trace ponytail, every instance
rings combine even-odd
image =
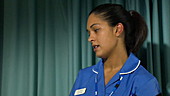
[[[131,31],[127,32],[129,31],[125,32],[125,40],[126,48],[129,54],[131,51],[132,53],[136,53],[138,51],[145,40],[147,36],[147,31],[148,31],[146,23],[144,20],[144,19],[138,12],[134,11],[129,11],[129,13],[131,16],[130,25],[131,25],[130,27]]]

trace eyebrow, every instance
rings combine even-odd
[[[91,25],[90,28],[91,28],[96,25],[101,25],[99,23],[95,23]],[[88,31],[90,30],[86,29],[87,32],[90,32]]]
[[[96,25],[101,25],[98,23],[94,23],[96,24],[93,24],[89,27],[91,28]]]

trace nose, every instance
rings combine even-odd
[[[94,41],[94,37],[91,33],[91,35],[89,35],[88,41],[90,42]]]

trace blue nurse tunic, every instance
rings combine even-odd
[[[116,73],[108,83],[109,84],[105,85],[104,80],[104,65],[102,61],[102,58],[96,65],[80,70],[78,74],[77,78],[71,91],[69,96],[155,96],[159,94],[160,92],[160,88],[158,83],[155,77],[151,74],[141,65],[140,64],[140,60],[132,53],[131,53],[126,61],[124,65],[118,73]]]

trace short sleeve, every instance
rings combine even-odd
[[[143,84],[141,87],[140,85],[139,91],[135,94],[138,96],[155,96],[159,94],[160,94],[160,88],[157,80],[155,79],[157,78],[153,78],[148,81],[144,83],[146,84]]]

